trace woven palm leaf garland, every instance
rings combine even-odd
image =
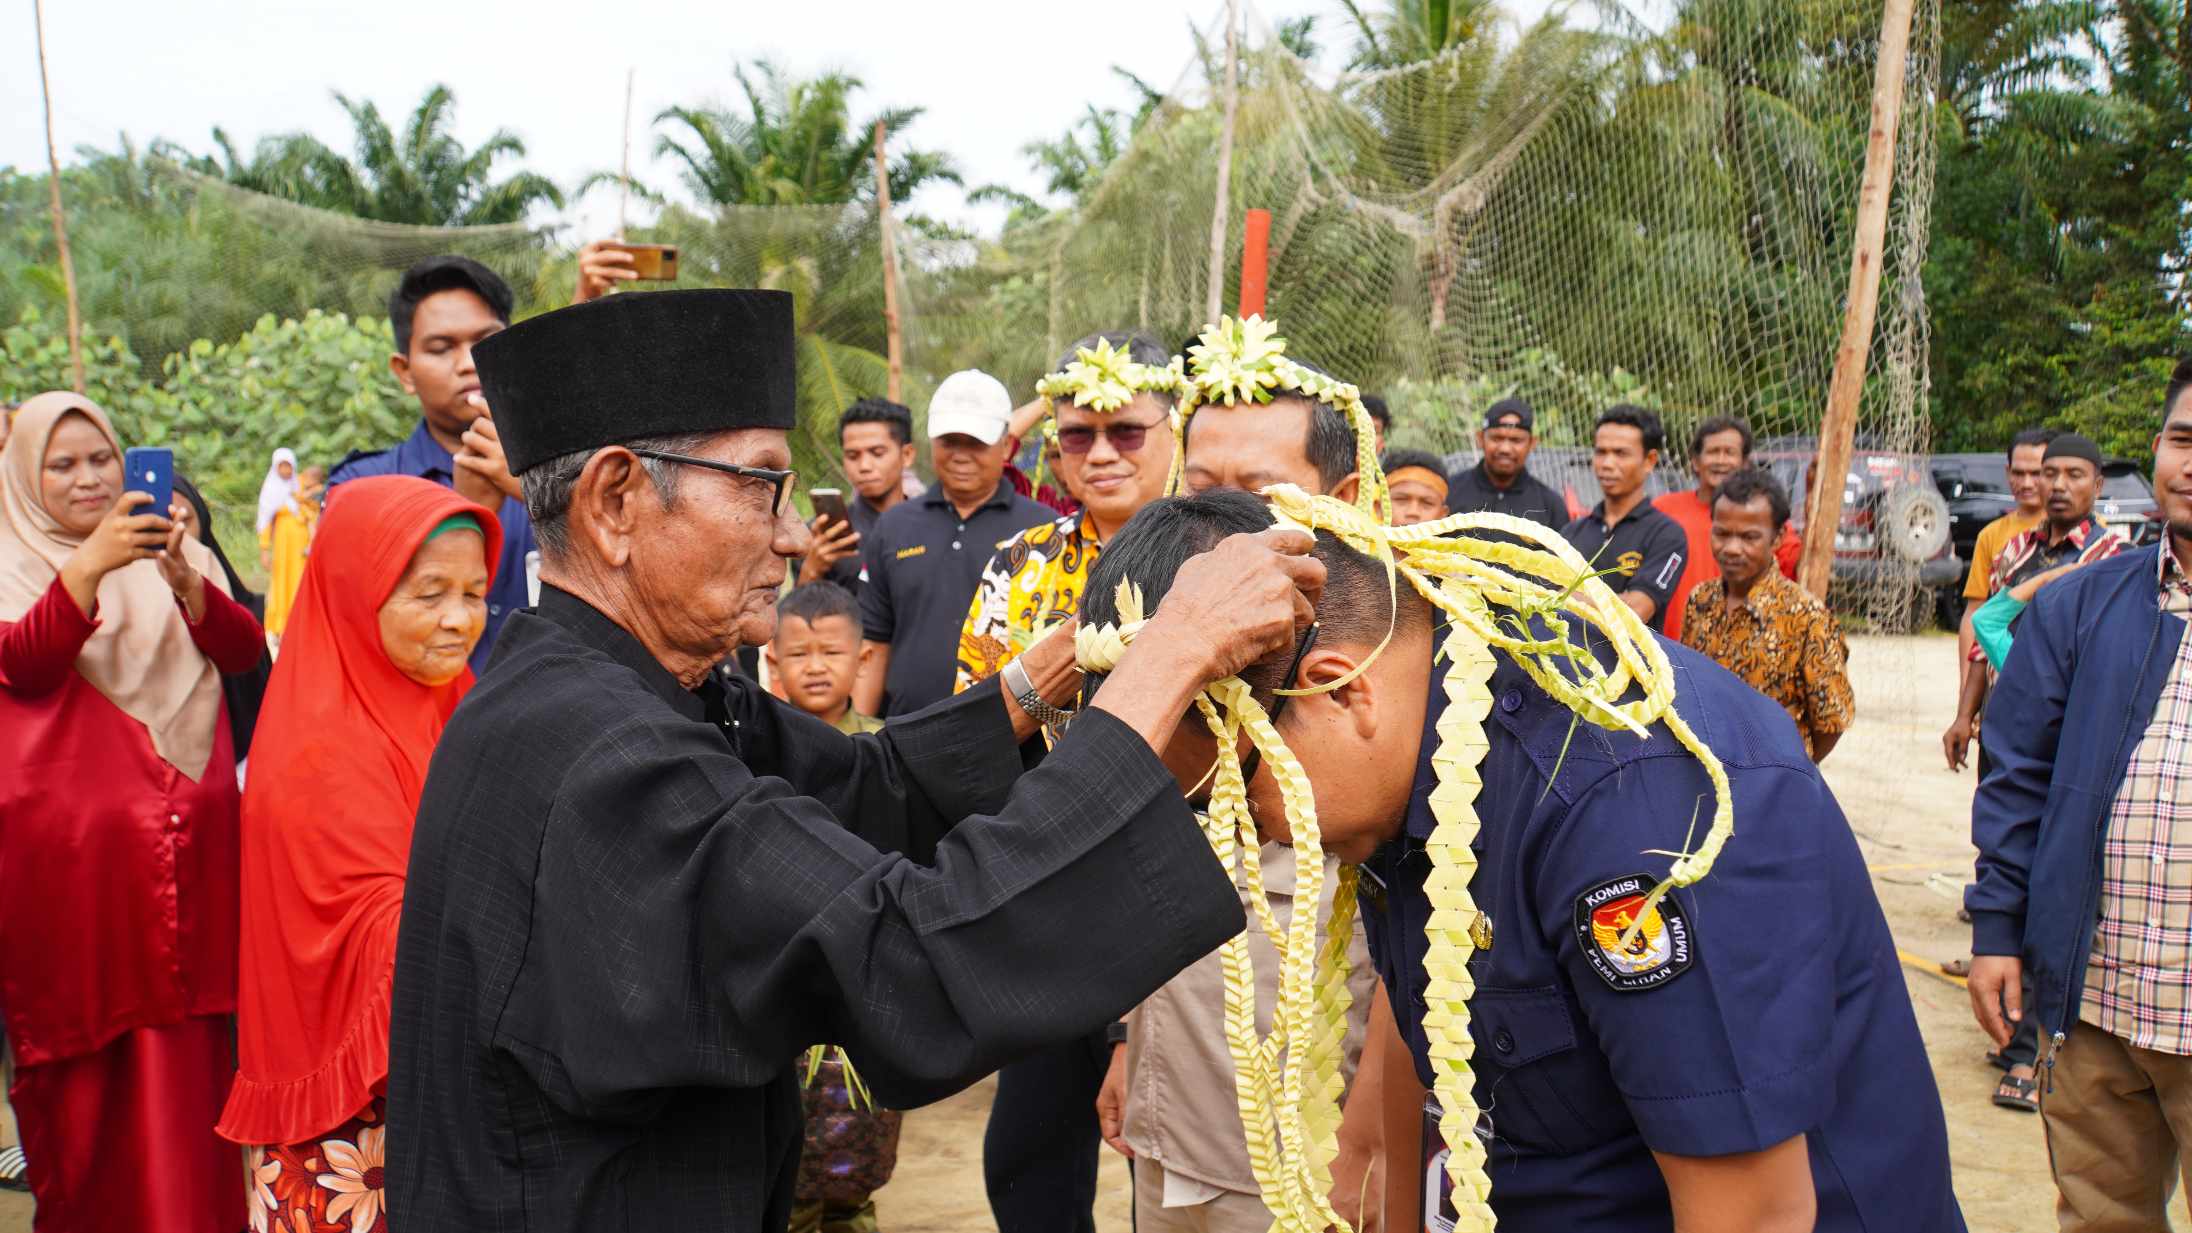
[[[1220,321],[1194,347],[1177,423],[1181,435],[1197,404],[1267,402],[1276,394],[1303,394],[1343,410],[1357,430],[1360,487],[1354,504],[1280,484],[1264,492],[1283,523],[1327,532],[1385,564],[1395,592],[1403,579],[1449,618],[1443,656],[1448,704],[1437,730],[1432,834],[1425,1021],[1458,1224],[1463,1233],[1487,1233],[1495,1227],[1473,1093],[1468,1001],[1475,991],[1468,969],[1480,913],[1469,894],[1481,779],[1495,650],[1504,653],[1583,722],[1638,733],[1659,722],[1704,765],[1715,797],[1712,825],[1691,850],[1677,854],[1632,932],[1670,890],[1703,879],[1732,832],[1732,802],[1723,766],[1673,708],[1673,676],[1662,647],[1571,546],[1536,523],[1496,514],[1465,514],[1418,526],[1392,527],[1384,479],[1370,448],[1370,423],[1355,388],[1286,360],[1274,327],[1253,318]],[[1205,829],[1217,858],[1244,890],[1282,965],[1272,1032],[1259,1035],[1245,933],[1223,947],[1226,1027],[1250,1162],[1278,1233],[1350,1228],[1329,1204],[1330,1164],[1337,1152],[1341,1056],[1348,1007],[1346,953],[1355,907],[1352,867],[1343,869],[1321,951],[1314,908],[1321,900],[1324,862],[1312,787],[1245,683],[1232,677],[1209,686],[1195,703],[1219,749]],[[1282,931],[1263,892],[1256,825],[1248,809],[1239,748],[1244,734],[1274,774],[1296,848],[1296,910]],[[1145,621],[1141,593],[1124,582],[1116,595],[1119,623],[1077,630],[1077,655],[1084,670],[1099,674],[1114,667]],[[1613,667],[1578,651],[1567,635],[1576,620],[1594,628],[1612,647]]]

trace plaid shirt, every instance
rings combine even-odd
[[[2128,551],[2132,544],[2120,533],[2090,515],[2059,541],[2050,542],[2048,525],[2044,520],[2012,537],[1995,558],[1988,572],[1987,595],[1992,595],[2056,567],[2073,563],[2088,564]],[[1972,662],[1986,664],[1985,651],[1974,642],[1967,658]]]
[[[2087,974],[2081,1019],[2139,1047],[2176,1055],[2192,1055],[2192,635],[2180,640],[2177,657],[2144,734],[2131,755],[2109,816],[2103,852],[2100,914]],[[2166,546],[2160,555],[2161,610],[2192,620],[2192,583]]]

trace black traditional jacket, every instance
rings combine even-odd
[[[1139,736],[1104,712],[1087,711],[1037,768],[1013,740],[1001,695],[977,689],[866,736],[846,736],[738,680],[686,691],[628,634],[581,600],[547,587],[539,609],[510,619],[491,666],[444,731],[420,804],[400,933],[392,1019],[387,1176],[392,1226],[404,1230],[782,1230],[787,1223],[802,1127],[794,1060],[811,1043],[843,1044],[880,1102],[902,1108],[940,1099],[1031,1049],[1084,1035],[1121,1014],[1243,926],[1242,910],[1170,776]]]

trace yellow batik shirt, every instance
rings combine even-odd
[[[1022,531],[1000,546],[985,567],[960,635],[955,684],[955,693],[994,675],[1033,642],[1036,634],[1075,615],[1086,580],[1101,546],[1083,527],[1083,516],[1077,513]]]

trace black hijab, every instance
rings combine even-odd
[[[222,676],[221,682],[237,761],[242,763],[247,757],[260,707],[272,669],[271,656],[263,650],[256,666],[241,674]],[[231,596],[260,620],[264,620],[264,598],[246,587],[214,533],[211,511],[200,491],[185,477],[179,474],[174,479],[175,489],[189,502],[195,513],[203,544],[210,550],[226,576]]]

